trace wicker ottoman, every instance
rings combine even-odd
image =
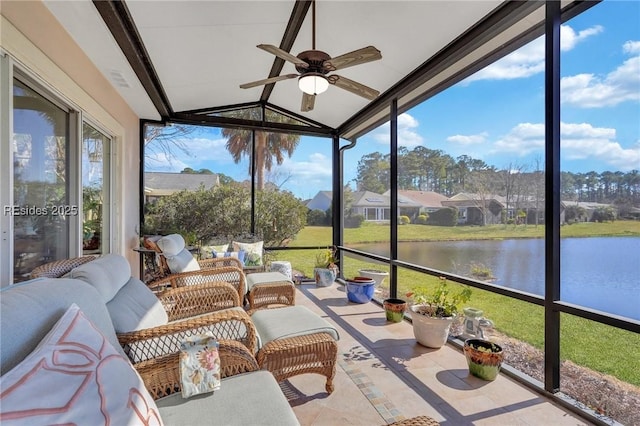
[[[246,275],[247,297],[249,304],[249,311],[250,313],[256,310],[273,305],[279,305],[290,306],[295,304],[295,287],[292,281],[286,276],[279,272],[259,272]]]
[[[326,376],[325,390],[330,394],[334,389],[333,383],[337,358],[337,341],[339,337],[337,330],[325,320],[305,307],[301,306],[290,306],[284,308],[260,310],[253,313],[251,319],[256,328],[259,339],[260,348],[256,356],[257,361],[261,368],[270,371],[279,382],[296,375],[308,373],[314,373]]]

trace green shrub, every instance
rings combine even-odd
[[[415,223],[417,224],[426,225],[428,220],[429,215],[427,214],[420,214],[416,219]]]
[[[143,232],[149,234],[162,234],[179,233],[183,235],[194,235],[197,241],[207,241],[218,236],[244,235],[250,228],[250,194],[248,189],[237,183],[231,183],[210,189],[200,188],[194,191],[182,191],[159,199],[157,203],[147,205]],[[279,245],[286,240],[294,238],[306,224],[308,208],[290,192],[277,190],[256,191],[256,234],[261,236],[267,245]]]
[[[485,281],[489,281],[495,279],[495,278],[490,268],[480,263],[472,263],[470,269],[470,275],[474,278]]]
[[[595,210],[592,216],[592,222],[600,222],[611,221],[611,222],[615,220],[615,210],[611,207],[600,207]]]
[[[327,225],[326,220],[327,218],[325,212],[319,209],[310,210],[307,214],[307,224],[311,226],[323,226]]]
[[[427,224],[431,225],[440,226],[456,226],[458,217],[458,211],[456,207],[446,207],[431,213],[428,218]]]
[[[404,215],[403,215],[399,217],[399,224],[404,225],[409,224],[410,222],[410,218],[408,216]]]
[[[356,214],[344,218],[344,227],[347,228],[358,228],[361,226],[365,219],[364,215],[360,214]]]

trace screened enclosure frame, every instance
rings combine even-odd
[[[144,162],[144,131],[146,124],[161,125],[173,123],[219,127],[241,128],[256,131],[288,132],[303,135],[325,137],[332,146],[332,188],[333,194],[332,243],[339,248],[341,258],[348,253],[387,264],[390,268],[390,297],[397,297],[398,285],[398,267],[434,276],[444,276],[451,281],[544,307],[544,353],[545,371],[544,390],[552,395],[560,391],[560,314],[565,313],[635,333],[640,333],[640,321],[605,313],[560,300],[560,49],[560,24],[597,5],[597,1],[574,3],[562,10],[561,3],[556,1],[541,2],[506,2],[478,25],[472,28],[424,64],[335,129],[268,103],[268,94],[258,102],[182,112],[169,112],[163,121],[140,120],[141,158]],[[391,208],[390,227],[390,258],[349,248],[344,246],[343,187],[344,152],[357,144],[358,138],[385,122],[390,122],[391,206],[398,204],[397,122],[399,114],[443,91],[491,63],[542,35],[545,36],[545,204],[545,296],[539,296],[398,260],[398,210]],[[545,7],[543,22],[522,33],[508,45],[487,54],[435,85],[425,85],[438,74],[454,66],[459,60],[498,33],[539,7]],[[226,118],[216,114],[246,108],[261,108],[262,121]],[[268,110],[295,119],[299,124],[275,123],[265,119]],[[255,232],[255,170],[252,170],[252,207],[251,232]],[[144,209],[143,184],[140,193],[141,224]],[[140,169],[140,180],[144,183],[144,164]],[[417,89],[428,87],[417,95],[412,95]],[[558,402],[571,405],[559,397]]]

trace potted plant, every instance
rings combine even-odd
[[[464,344],[463,349],[470,373],[479,378],[490,381],[495,380],[499,372],[504,356],[502,347],[495,343],[484,339],[467,339]]]
[[[388,298],[383,301],[383,305],[387,321],[393,322],[397,323],[402,321],[404,317],[404,313],[406,309],[407,303],[403,299],[395,298]]]
[[[336,278],[339,271],[337,266],[338,260],[336,257],[336,251],[335,247],[330,247],[316,254],[316,258],[314,270],[314,275],[317,286],[326,287],[332,285]]]
[[[467,285],[459,291],[452,294],[445,277],[439,277],[440,283],[432,293],[424,286],[418,286],[406,295],[414,300],[410,309],[413,326],[414,336],[419,343],[430,348],[440,348],[446,343],[450,328],[458,312],[459,306],[469,300],[471,295],[471,290]]]

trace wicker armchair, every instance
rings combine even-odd
[[[160,292],[164,291],[169,288],[178,288],[197,285],[208,282],[215,281],[223,281],[232,285],[235,289],[240,302],[243,302],[246,291],[246,280],[241,268],[230,266],[213,266],[214,262],[207,262],[210,260],[219,260],[217,259],[208,259],[202,263],[208,266],[198,271],[185,272],[167,275],[163,278],[158,279],[147,284],[152,290]]]
[[[250,317],[240,308],[236,306],[235,309],[225,309],[197,316],[189,316],[176,321],[150,328],[123,333],[117,333],[118,340],[131,361],[134,364],[154,359],[164,359],[168,356],[179,352],[180,344],[186,337],[210,331],[219,339],[236,340],[248,349],[252,355],[257,351],[257,333]],[[227,284],[213,283],[211,288],[227,286],[226,295],[234,295],[237,303],[237,295],[232,287]],[[190,305],[186,311],[176,316],[195,314],[195,309]],[[193,289],[188,287],[175,290],[182,291],[192,291]],[[201,293],[206,293],[204,289],[197,289]],[[168,291],[173,294],[173,289]]]

